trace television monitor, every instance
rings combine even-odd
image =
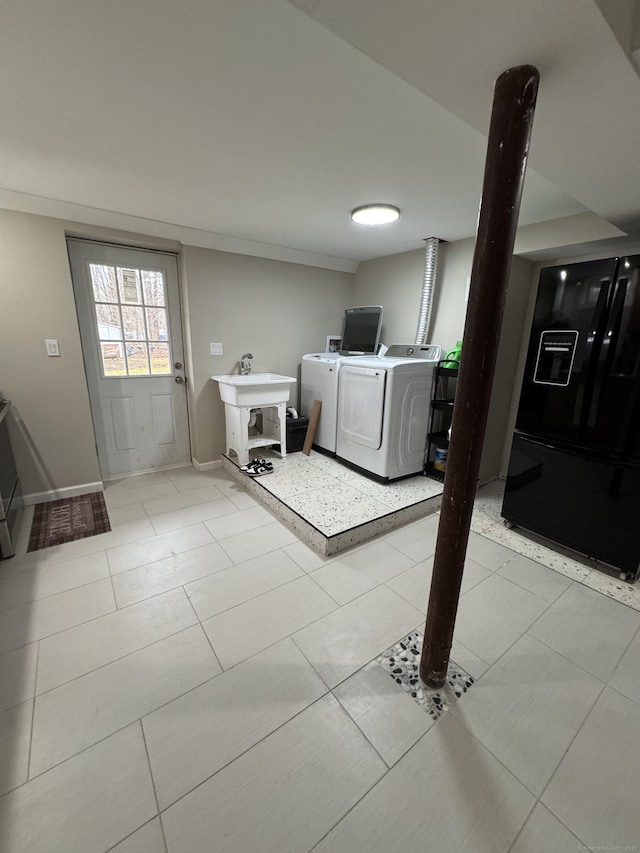
[[[383,314],[383,306],[366,306],[346,309],[344,323],[341,348],[341,354],[375,354],[378,350]]]

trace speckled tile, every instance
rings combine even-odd
[[[290,463],[286,461],[279,466],[274,466],[273,474],[265,475],[263,485],[270,493],[282,499],[307,494],[322,488],[332,487],[336,479],[311,465],[296,465],[289,467]]]
[[[424,517],[436,511],[440,507],[441,496],[439,495],[429,500],[414,504],[399,510],[387,513],[386,515],[335,535],[328,539],[327,549],[326,553],[330,555],[337,553],[346,548],[376,536],[381,536],[394,530],[399,526]]]
[[[399,509],[405,507],[409,503],[415,503],[442,494],[442,484],[425,477],[418,477],[386,484],[363,478],[347,481],[348,485],[392,509]]]
[[[274,466],[274,473],[257,478],[243,476],[233,459],[223,456],[223,469],[244,486],[253,498],[257,498],[297,533],[304,542],[325,556],[332,555],[395,529],[400,525],[432,513],[439,508],[441,497],[441,484],[421,476],[387,484],[377,483],[343,466],[333,459],[317,454],[308,457],[300,453],[290,454],[283,460],[270,452],[264,452]]]
[[[318,454],[313,461],[314,466],[337,479],[343,482],[357,480],[363,476],[361,475],[332,458]]]
[[[327,536],[331,536],[366,522],[376,520],[389,512],[389,508],[346,484],[336,483],[305,494],[292,496],[288,500],[289,507],[305,518],[313,519],[314,526]]]
[[[432,719],[437,720],[474,684],[474,678],[450,659],[448,667],[446,683],[440,688],[429,688],[420,678],[419,674],[423,637],[422,632],[414,631],[383,652],[376,661],[403,691],[411,696],[415,701]]]
[[[287,506],[280,498],[275,496],[267,489],[262,481],[267,480],[269,475],[259,478],[250,478],[241,473],[237,465],[223,455],[223,464],[226,470],[234,477],[238,479],[242,478],[242,482],[247,491],[244,495],[232,496],[231,500],[241,508],[245,508],[245,502],[240,503],[240,499],[244,498],[249,502],[246,506],[255,506],[257,502],[262,504],[274,513],[280,520],[286,524],[308,545],[323,555],[327,553],[327,537],[319,531],[307,520]]]

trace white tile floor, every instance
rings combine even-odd
[[[583,584],[593,570],[558,553],[545,565],[526,538],[492,541],[497,488],[480,491],[471,534],[453,658],[479,680],[451,712],[435,723],[372,661],[386,648],[423,623],[438,517],[425,518],[328,559],[311,550],[224,472],[182,469],[111,484],[106,491],[113,532],[26,555],[27,513],[16,558],[0,564],[0,849],[5,853],[92,853],[170,853],[315,851],[521,853],[569,853],[589,847],[638,849],[640,828],[636,789],[640,722],[640,611]]]

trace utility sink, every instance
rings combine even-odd
[[[218,382],[221,400],[226,404],[238,407],[250,407],[255,408],[278,405],[289,401],[291,385],[297,382],[296,378],[272,373],[257,373],[245,375],[226,375],[212,376],[211,378]]]

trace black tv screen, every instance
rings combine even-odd
[[[344,327],[342,338],[341,352],[348,353],[376,353],[378,349],[383,313],[382,306],[367,306],[346,309]]]

